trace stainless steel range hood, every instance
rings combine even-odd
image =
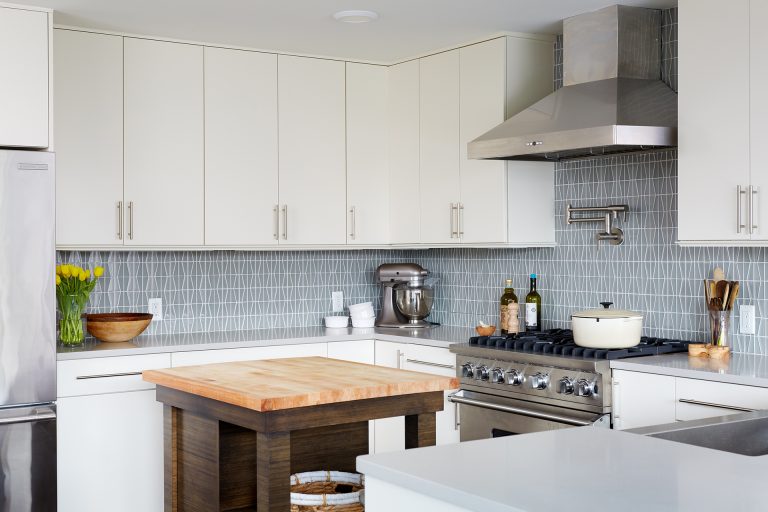
[[[677,142],[677,94],[660,80],[661,27],[660,10],[615,5],[564,20],[564,86],[468,144],[468,157],[474,159],[553,160],[675,146]]]

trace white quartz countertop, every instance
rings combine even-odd
[[[768,511],[768,457],[747,457],[614,430],[581,427],[358,457],[357,470],[369,476],[469,510],[487,512],[513,512],[526,511],[545,512],[614,510],[623,512],[702,511]]]
[[[690,357],[685,353],[633,358],[611,361],[611,368],[664,375],[762,387],[768,387],[768,356],[749,354],[732,353],[729,358],[722,360],[694,357]]]
[[[314,327],[222,332],[157,335],[142,335],[129,342],[121,343],[103,343],[89,337],[82,345],[74,347],[58,346],[57,360],[65,360],[186,351],[207,350],[315,343],[366,340],[372,339],[424,345],[447,348],[450,344],[466,342],[474,333],[474,329],[448,326],[438,326],[428,329],[382,329],[378,328],[358,329],[351,328],[339,329],[327,329],[323,327]]]

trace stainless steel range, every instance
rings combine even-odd
[[[638,346],[627,349],[592,349],[576,346],[570,330],[551,330],[514,336],[472,337],[468,343],[452,345],[449,350],[457,354],[457,370],[461,389],[448,399],[458,404],[461,424],[461,441],[481,439],[579,426],[611,427],[611,383],[610,360],[615,359],[686,351],[688,342],[644,337]]]

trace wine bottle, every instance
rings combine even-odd
[[[537,274],[530,274],[530,291],[527,295],[525,301],[525,323],[526,331],[541,331],[541,297],[537,290]]]
[[[515,294],[511,279],[507,279],[505,289],[500,301],[500,328],[501,334],[517,334],[519,331],[519,308],[518,299]]]

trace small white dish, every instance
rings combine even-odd
[[[364,314],[373,313],[373,306],[372,302],[364,302],[366,303],[350,304],[348,307],[349,311],[352,316],[355,316],[360,314]]]
[[[349,316],[328,316],[324,318],[325,326],[328,328],[338,329],[347,327],[349,323]]]
[[[352,324],[354,328],[370,328],[374,327],[375,321],[375,317],[364,318],[360,318],[352,317]]]

